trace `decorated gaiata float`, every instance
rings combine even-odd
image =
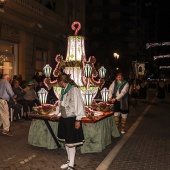
[[[76,21],[72,23],[71,27],[75,32],[75,36],[68,36],[66,60],[64,60],[62,55],[57,55],[55,59],[57,63],[55,68],[53,72],[54,77],[57,77],[62,71],[70,75],[71,77],[79,87],[81,90],[81,94],[85,104],[86,112],[86,118],[94,120],[105,112],[111,112],[113,105],[108,103],[107,104],[108,98],[108,88],[102,88],[105,82],[104,77],[105,79],[106,70],[103,66],[97,71],[95,68],[95,64],[96,60],[94,56],[90,56],[88,60],[86,59],[85,50],[84,37],[77,35],[81,28],[81,24]],[[43,87],[38,93],[39,101],[40,99],[41,106],[35,107],[33,108],[35,114],[43,115],[47,115],[58,114],[57,111],[58,108],[57,103],[53,105],[49,104],[46,104],[46,101],[48,93]],[[52,69],[47,63],[43,70],[46,77],[44,82],[48,89],[53,88],[55,95],[59,98],[62,88],[57,86],[57,79],[52,82],[50,78]],[[101,97],[102,97],[99,101],[95,100],[95,97],[100,89]],[[60,112],[59,115],[60,117]]]

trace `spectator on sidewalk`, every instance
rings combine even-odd
[[[40,79],[38,83],[38,84],[35,89],[37,95],[38,97],[38,91],[40,91],[42,87],[43,88],[47,90],[47,88],[44,84],[42,79]]]
[[[5,74],[4,73],[3,78],[0,82],[0,98],[1,98],[7,101],[9,109],[11,108],[15,111],[13,111],[14,119],[16,121],[19,119],[18,114],[20,114],[22,106],[23,105],[18,104],[15,99],[17,97],[14,93],[11,86],[10,81],[11,80],[9,74]]]
[[[40,76],[39,72],[36,72],[34,76],[32,77],[32,81],[34,81],[35,88],[37,86],[39,81],[41,80],[41,76]]]
[[[30,111],[32,111],[32,107],[38,105],[39,107],[40,103],[38,97],[34,89],[35,87],[34,80],[33,82],[32,80],[28,82],[27,87],[24,89],[25,93],[24,98],[28,103],[28,104],[30,107]]]
[[[25,93],[24,89],[21,88],[18,80],[14,80],[12,84],[14,94],[17,96],[16,99],[17,103],[21,104],[23,107],[23,117],[24,119],[28,119],[28,110],[29,104],[24,98],[24,96],[26,92]]]
[[[8,105],[6,101],[2,99],[0,99],[0,128],[2,131],[2,132],[4,135],[13,136],[13,135],[10,130],[10,126],[9,115],[9,110]]]
[[[123,75],[122,73],[118,73],[116,78],[112,83],[109,88],[109,101],[114,103],[114,114],[115,122],[118,128],[119,124],[119,120],[121,117],[121,133],[124,134],[125,132],[125,126],[127,117],[129,110],[129,96],[128,98],[129,92],[129,83],[125,80],[123,79]]]

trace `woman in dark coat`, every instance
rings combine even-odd
[[[166,87],[164,82],[163,81],[159,81],[161,82],[158,82],[157,89],[157,98],[161,100],[161,103],[166,97]]]

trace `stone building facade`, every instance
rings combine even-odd
[[[60,53],[65,59],[67,40],[67,36],[74,33],[71,29],[71,25],[75,20],[80,22],[82,26],[81,33],[83,36],[85,32],[85,2],[86,1],[82,0],[81,3],[77,0],[68,0],[57,2],[55,4],[55,9],[50,9],[46,6],[38,1],[32,0],[7,0],[4,6],[4,13],[0,12],[0,73],[8,73],[12,75],[10,76],[21,74],[24,80],[30,80],[35,73],[36,72],[42,72],[43,67],[48,63],[54,68],[56,64],[55,61],[55,56]]]

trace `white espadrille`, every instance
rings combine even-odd
[[[69,165],[69,162],[71,161],[68,160],[59,168],[63,169],[67,169]]]
[[[125,131],[123,130],[121,130],[121,134],[125,134]]]

